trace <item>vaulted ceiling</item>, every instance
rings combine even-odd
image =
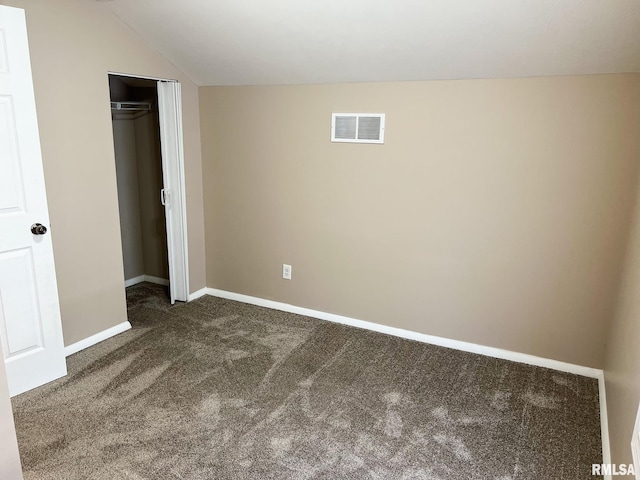
[[[294,84],[539,76],[600,73],[640,72],[640,1],[636,0],[113,0],[103,3],[199,85]]]

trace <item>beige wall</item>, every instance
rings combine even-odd
[[[136,158],[136,138],[133,118],[128,115],[120,119],[117,114],[112,122],[113,126],[114,145],[117,177],[117,188],[124,274],[124,279],[131,279],[145,274],[139,193],[138,165]]]
[[[157,110],[149,114],[137,117],[130,114],[115,114],[113,121],[113,128],[118,190],[118,199],[124,272],[124,279],[128,280],[143,275],[148,275],[168,280],[167,236],[164,209],[160,200],[160,191],[162,187],[162,170]]]
[[[632,463],[630,444],[634,424],[640,401],[640,195],[636,204],[634,224],[628,243],[625,268],[616,315],[611,328],[611,333],[607,344],[605,370],[607,405],[612,459],[614,463]]]
[[[603,367],[604,339],[613,310],[636,186],[637,162],[640,148],[638,111],[640,75],[605,75],[545,78],[273,87],[204,87],[200,92],[208,286],[349,316],[411,330],[596,367]],[[383,146],[330,143],[330,112],[386,112],[386,141]],[[293,281],[281,279],[282,262],[293,265]]]
[[[138,170],[140,203],[144,267],[144,274],[169,280],[167,249],[167,238],[164,208],[160,200],[160,191],[163,185],[162,176],[162,165],[159,123],[157,109],[153,113],[136,118],[134,122],[136,141],[136,153]]]
[[[17,441],[15,433],[15,428],[11,403],[9,396],[5,365],[4,361],[0,361],[0,477],[4,480],[21,480],[23,479]],[[0,358],[4,358],[1,344],[0,346]]]
[[[3,3],[25,9],[48,197],[61,307],[65,344],[71,344],[126,320],[114,153],[109,102],[108,71],[175,79],[182,81],[185,161],[187,192],[187,213],[189,244],[190,290],[195,291],[205,286],[200,137],[197,87],[170,63],[143,41],[99,2],[80,0],[61,0],[54,2],[31,0],[10,0]]]

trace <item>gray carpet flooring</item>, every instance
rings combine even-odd
[[[170,306],[163,288],[144,283],[127,289],[129,317],[134,329],[69,357],[69,376],[13,399],[20,451],[26,479],[488,479],[492,480],[557,479],[592,479],[590,465],[602,462],[599,426],[598,388],[596,380],[457,351],[207,296],[188,304]]]

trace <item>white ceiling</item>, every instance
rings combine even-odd
[[[293,84],[539,76],[600,73],[640,72],[640,1],[636,0],[114,0],[101,4],[120,17],[199,85]]]

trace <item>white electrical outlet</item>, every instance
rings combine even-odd
[[[291,265],[283,264],[283,278],[286,279],[291,280],[292,273],[292,269]]]

